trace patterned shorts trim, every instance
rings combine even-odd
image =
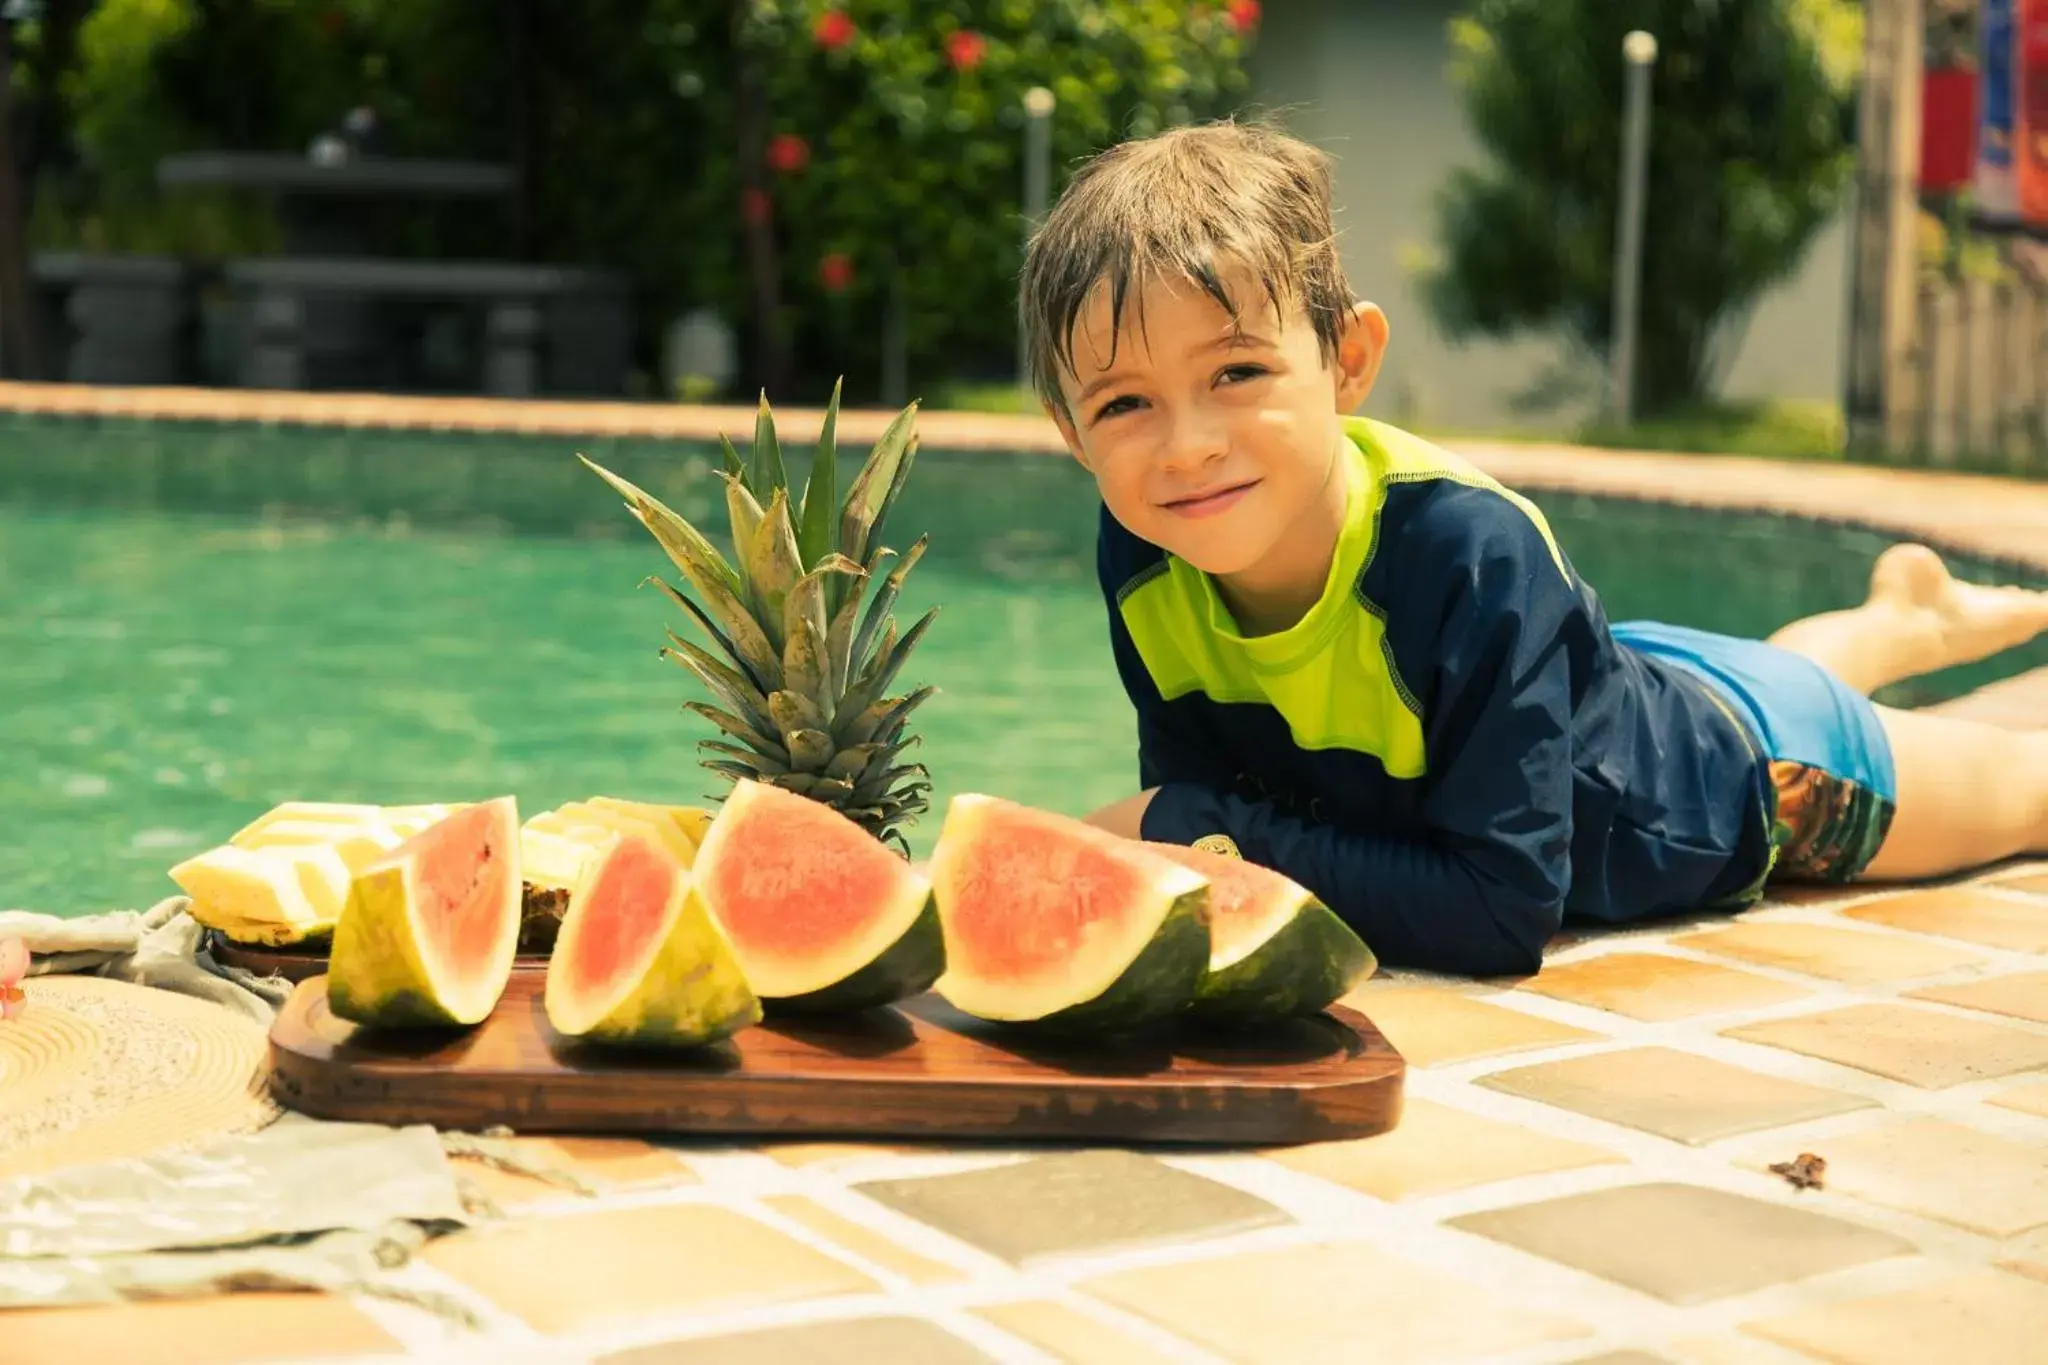
[[[1818,768],[1792,761],[1772,760],[1768,767],[1777,802],[1771,838],[1776,855],[1772,876],[1803,881],[1837,883],[1853,881],[1868,868],[1886,839],[1895,811],[1894,803],[1871,789]]]

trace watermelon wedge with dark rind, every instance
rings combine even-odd
[[[552,950],[543,995],[543,1006],[552,1027],[562,1036],[625,1046],[687,1048],[715,1042],[759,1021],[762,1007],[747,982],[728,939],[695,892],[691,875],[666,847],[637,834],[618,835],[586,863]]]
[[[519,822],[514,798],[508,796],[460,808],[415,835],[352,877],[347,900],[335,929],[326,981],[329,1007],[338,1016],[360,1024],[391,1027],[473,1025],[488,1017],[511,977],[520,925],[521,889]]]
[[[1148,846],[1205,877],[1210,885],[1211,958],[1191,1008],[1196,1015],[1246,1021],[1314,1015],[1342,997],[1377,968],[1376,958],[1360,937],[1308,890],[1280,873],[1236,857],[1185,846],[1155,843]]]
[[[1125,840],[1074,819],[980,794],[963,794],[952,799],[931,862],[933,886],[946,939],[947,969],[936,988],[955,1008],[979,1018],[1066,1031],[1132,1029],[1179,1013],[1192,1001],[1210,958],[1207,880],[1137,841]]]
[[[724,801],[698,848],[694,877],[701,895],[733,943],[746,977],[772,1012],[857,1012],[928,990],[944,968],[944,943],[928,880],[874,836],[827,805],[764,783],[741,779]]]

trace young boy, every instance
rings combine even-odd
[[[1109,150],[1079,172],[1029,247],[1021,299],[1038,390],[1072,453],[1096,478],[1103,502],[1098,557],[1117,666],[1138,713],[1141,793],[1090,818],[1116,834],[1212,847],[1282,871],[1320,895],[1388,962],[1474,976],[1532,972],[1564,918],[1619,923],[1683,909],[1753,904],[1769,876],[1827,880],[1923,878],[2048,847],[2048,738],[1873,706],[1865,694],[1887,682],[1983,656],[2048,630],[2048,594],[1959,585],[1925,547],[1897,546],[1879,560],[1866,604],[1790,625],[1765,644],[1651,623],[1609,623],[1535,506],[1455,457],[1388,425],[1346,416],[1369,394],[1389,340],[1385,316],[1349,293],[1335,245],[1325,158],[1275,131],[1229,124],[1176,130]]]

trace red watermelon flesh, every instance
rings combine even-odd
[[[442,964],[474,974],[488,969],[503,932],[502,910],[508,886],[517,884],[519,874],[509,863],[506,846],[494,834],[501,820],[490,804],[478,804],[458,811],[408,841],[418,854],[415,864],[416,916],[428,948]],[[391,856],[404,857],[410,848],[403,846]]]
[[[724,802],[700,845],[694,869],[698,890],[727,935],[753,989],[769,1001],[794,1001],[824,993],[881,962],[917,928],[930,903],[929,883],[902,858],[832,807],[771,785],[742,780]],[[820,1007],[857,1008],[924,988],[937,969],[923,964],[939,952],[935,916],[929,930],[930,952],[919,953],[917,970],[886,970],[887,982],[866,982],[852,996],[815,1000]]]
[[[1314,897],[1307,890],[1281,874],[1245,860],[1187,846],[1149,842],[1146,846],[1207,878],[1210,884],[1210,927],[1212,942],[1211,966],[1217,969],[1235,962],[1266,941]]]
[[[602,996],[613,990],[621,977],[641,973],[667,923],[670,898],[681,869],[673,860],[642,838],[625,838],[604,860],[593,882],[582,893],[592,900],[591,910],[579,918],[575,944],[559,969],[565,970],[568,987],[578,996]]]
[[[1203,878],[1135,841],[1122,839],[1069,817],[978,794],[954,797],[932,860],[932,879],[945,934],[947,972],[938,987],[962,1011],[987,1019],[1038,1020],[1102,998],[1116,986],[1132,997],[1124,1014],[1172,1010],[1174,993],[1191,989],[1208,957]],[[1172,943],[1164,965],[1140,962],[1168,930]],[[1126,980],[1135,969],[1143,980]]]

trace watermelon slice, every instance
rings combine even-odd
[[[701,893],[734,945],[747,978],[771,1009],[802,1012],[854,1011],[878,1006],[928,989],[944,969],[944,942],[928,881],[888,847],[831,807],[773,786],[741,778],[725,801],[699,847],[694,873]]]
[[[327,979],[328,1002],[335,1015],[363,1024],[388,1026],[473,1025],[490,1015],[512,972],[520,919],[521,890],[519,828],[515,799],[508,796],[462,808],[436,822],[354,876],[334,936]]]
[[[936,987],[956,1008],[979,1018],[1041,1025],[1058,1030],[1112,1030],[1134,1028],[1183,1011],[1193,999],[1209,962],[1208,884],[1201,875],[1135,841],[1125,840],[1073,819],[983,795],[962,794],[952,799],[930,864],[949,966]]]
[[[1305,888],[1281,874],[1236,857],[1179,845],[1152,843],[1147,846],[1205,877],[1210,883],[1211,960],[1192,1007],[1200,1015],[1243,1020],[1313,1015],[1339,999],[1376,968],[1376,958],[1357,934]]]
[[[574,890],[551,956],[544,991],[544,1009],[553,1028],[566,1037],[645,1047],[690,1047],[716,1041],[760,1020],[761,1008],[722,929],[693,892],[691,875],[665,846],[636,834],[615,836],[587,865]]]

